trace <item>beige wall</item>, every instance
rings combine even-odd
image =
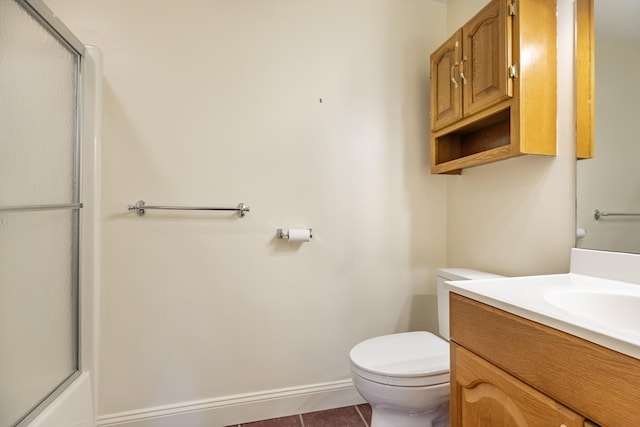
[[[573,167],[567,131],[561,132],[558,158],[521,158],[465,171],[462,176],[430,176],[428,168],[428,56],[448,35],[446,4],[428,0],[218,1],[186,0],[46,0],[48,4],[83,42],[100,47],[104,55],[103,209],[101,359],[98,412],[102,415],[215,397],[349,379],[348,349],[363,338],[407,329],[434,328],[435,271],[440,266],[463,266],[510,274],[548,273],[567,269],[573,229]],[[150,213],[143,219],[125,211],[127,205],[143,198],[150,203],[202,205],[233,205],[244,200],[253,210],[242,220],[229,215]],[[313,227],[314,241],[296,247],[274,239],[277,227]]]
[[[489,3],[490,0],[447,0],[447,34],[452,34],[460,28],[475,14],[485,5]]]
[[[256,1],[52,0],[46,2],[83,42],[101,47],[104,57],[103,211],[101,361],[98,411],[101,415],[214,397],[349,379],[349,348],[366,337],[409,329],[434,328],[433,294],[436,268],[445,265],[445,178],[428,174],[428,55],[445,36],[445,5],[430,1]],[[243,220],[228,214],[167,213],[151,212],[144,219],[127,212],[126,206],[142,198],[156,204],[233,205],[243,200],[252,210]],[[286,244],[274,238],[277,227],[313,227],[314,241],[301,245]]]

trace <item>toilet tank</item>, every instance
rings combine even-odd
[[[463,280],[474,280],[489,279],[505,277],[500,275],[474,270],[461,268],[446,268],[438,270],[437,283],[437,297],[439,333],[446,340],[450,340],[449,327],[449,291],[443,288],[446,281]]]

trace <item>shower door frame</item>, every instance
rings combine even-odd
[[[45,427],[57,425],[61,420],[78,425],[94,426],[97,401],[98,325],[99,312],[98,297],[99,270],[97,261],[99,252],[99,165],[101,134],[101,55],[97,48],[85,46],[57,17],[42,0],[15,0],[18,4],[51,30],[52,34],[78,55],[76,82],[76,122],[73,173],[75,180],[74,192],[77,196],[78,227],[74,234],[74,249],[77,255],[74,267],[76,287],[75,292],[75,308],[76,369],[19,422],[17,426]]]

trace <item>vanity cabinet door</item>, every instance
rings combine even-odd
[[[462,118],[462,83],[460,77],[460,62],[462,54],[461,37],[462,32],[459,30],[450,37],[443,45],[433,52],[430,59],[431,75],[431,129],[437,130]]]
[[[512,55],[511,39],[512,35],[512,21],[511,16],[507,11],[507,5],[505,0],[492,2],[462,27],[462,37],[463,53],[460,65],[460,70],[463,90],[464,110],[465,117],[489,107],[513,96],[513,82],[509,75],[509,67],[513,65],[511,61]],[[511,68],[515,74],[517,68]]]
[[[452,398],[456,403],[452,405],[451,426],[456,427],[581,427],[585,426],[585,418],[577,414],[467,350],[453,343],[452,350],[454,367],[452,387]]]

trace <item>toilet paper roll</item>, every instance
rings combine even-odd
[[[312,229],[288,229],[288,240],[294,242],[309,242],[312,237]]]

